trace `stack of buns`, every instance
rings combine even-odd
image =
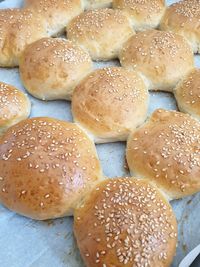
[[[194,68],[194,52],[199,52],[199,6],[197,0],[184,0],[167,8],[164,0],[83,0],[42,0],[38,1],[26,0],[23,9],[10,9],[0,10],[0,66],[7,67],[19,66],[20,75],[24,86],[31,95],[42,100],[72,100],[72,113],[75,123],[44,117],[28,119],[31,105],[26,95],[13,86],[0,82],[0,200],[3,205],[20,214],[34,219],[43,220],[74,215],[74,231],[81,254],[87,267],[134,266],[158,266],[167,267],[171,264],[175,251],[177,239],[177,224],[169,201],[191,195],[200,191],[200,122],[196,119],[200,119],[200,70]],[[126,158],[132,177],[110,179],[103,174],[94,143],[104,143],[127,140]],[[168,91],[174,93],[180,110],[186,113],[158,109],[147,119],[149,100],[149,90]],[[117,58],[123,67],[108,67],[95,70],[92,61],[106,61]],[[67,39],[58,38],[66,30]]]

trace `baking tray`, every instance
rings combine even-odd
[[[11,212],[0,205],[0,267],[83,267],[84,265],[80,257],[72,232],[73,218],[66,218],[41,222],[28,219]],[[179,227],[179,238],[176,256],[171,267],[177,267],[184,256],[191,250],[200,243],[200,218],[199,214],[200,208],[200,193],[190,197],[176,201],[171,202],[176,215]],[[107,177],[126,176],[130,175],[124,167],[125,163],[125,143],[112,143],[97,145],[97,149],[104,173]],[[45,102],[37,100],[29,95],[32,105],[31,117],[42,116],[47,116],[69,121],[72,121],[70,107],[70,103],[66,101],[53,101]],[[150,98],[149,115],[157,108],[177,109],[176,102],[172,94],[168,93],[152,92]],[[19,73],[17,68],[11,69],[6,69],[0,68],[0,81],[6,82],[15,86],[23,91],[25,91],[19,77]],[[15,7],[21,7],[23,0],[5,0],[0,3],[0,8]],[[113,61],[104,63],[94,63],[94,68],[99,68],[112,65],[119,65],[119,61]],[[195,56],[196,66],[200,66],[200,56]],[[168,5],[176,1],[167,1]]]

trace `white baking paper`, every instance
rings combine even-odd
[[[80,257],[73,235],[72,228],[73,218],[66,218],[41,222],[31,220],[20,216],[0,206],[0,267],[83,267],[84,265]],[[186,199],[171,202],[176,214],[179,226],[179,239],[176,256],[171,267],[177,267],[180,262],[187,253],[200,243],[200,193]],[[113,144],[107,144],[97,145],[98,152],[103,168],[105,175],[111,177],[130,175],[124,168],[125,148],[125,143],[115,143]],[[70,103],[66,101],[57,101],[43,102],[29,96],[32,103],[32,108],[31,117],[40,116],[48,116],[71,121]],[[149,114],[157,108],[161,107],[167,109],[176,109],[176,103],[173,97],[170,93],[165,93],[151,92]],[[24,91],[22,84],[19,77],[18,69],[0,69],[0,81],[9,83]],[[22,4],[22,0],[6,0],[0,3],[0,8],[15,7],[20,7]],[[116,60],[111,62],[95,64],[95,67],[99,67],[119,64]],[[200,67],[200,56],[195,56],[196,65]],[[174,2],[168,0],[168,4]]]

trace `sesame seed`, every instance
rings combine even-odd
[[[188,115],[178,112],[172,111],[158,110],[153,113],[149,123],[146,124],[135,133],[133,133],[131,140],[128,145],[127,152],[127,158],[129,167],[133,172],[140,173],[141,176],[149,172],[149,178],[152,179],[157,178],[156,183],[160,183],[162,179],[170,185],[173,184],[177,191],[185,191],[190,188],[190,184],[194,183],[197,170],[200,170],[200,126],[199,122]],[[141,159],[143,163],[143,168],[138,170],[138,159]],[[148,135],[144,134],[144,130],[148,130]],[[134,153],[135,148],[139,148],[136,153]],[[130,163],[129,157],[134,164]],[[150,155],[155,155],[154,157],[150,157]],[[142,152],[146,150],[146,154]],[[151,145],[148,141],[151,140]],[[187,183],[185,182],[187,178]]]
[[[152,245],[152,241],[158,244],[166,244],[169,240],[175,243],[176,241],[175,235],[176,231],[174,225],[176,221],[171,209],[160,196],[157,190],[147,183],[141,180],[126,178],[120,178],[116,179],[111,179],[103,183],[95,194],[94,202],[88,201],[80,212],[85,214],[77,234],[77,238],[81,240],[86,235],[81,230],[91,215],[95,227],[92,231],[89,240],[95,238],[97,232],[103,236],[100,243],[85,248],[94,255],[96,264],[101,262],[101,266],[106,266],[105,261],[105,255],[116,255],[117,260],[116,265],[124,264],[135,265],[139,267],[152,265],[151,257],[156,254]],[[159,254],[159,246],[162,248],[162,257],[168,258],[168,254],[167,247],[158,245],[157,249]],[[87,213],[83,212],[86,207]],[[87,243],[87,236],[85,242]],[[103,246],[105,249],[101,250]]]

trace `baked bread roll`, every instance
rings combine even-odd
[[[98,9],[96,10],[90,10],[85,12],[81,14],[75,18],[68,24],[67,31],[67,37],[71,40],[86,48],[90,54],[93,60],[107,60],[117,58],[119,52],[123,44],[130,36],[134,34],[134,30],[132,28],[128,19],[121,10],[103,9]]]
[[[93,137],[96,143],[101,143],[126,140],[130,132],[143,123],[147,116],[149,95],[147,87],[139,74],[131,70],[130,71],[120,67],[111,67],[107,68],[96,70],[87,76],[76,88],[73,94],[72,101],[72,111],[75,121],[88,131]]]
[[[22,120],[26,119],[29,116],[31,107],[30,101],[26,95],[14,87],[5,83],[1,82],[0,83],[0,135],[10,127],[15,124]]]
[[[187,114],[173,111],[160,110],[156,110],[146,124],[131,134],[128,141],[126,154],[129,167],[132,175],[145,178],[153,183],[166,193],[170,199],[177,199],[200,191],[200,127],[200,123]]]
[[[74,209],[81,200],[102,177],[100,165],[96,152],[95,146],[84,132],[75,124],[54,119],[48,118],[34,118],[25,120],[10,128],[0,140],[0,167],[1,171],[0,186],[0,199],[3,205],[12,210],[25,216],[35,219],[43,220],[53,218],[61,217],[72,214]]]
[[[83,2],[86,10],[87,9],[91,9],[102,8],[111,7],[112,1],[113,0],[83,0]]]
[[[194,53],[200,53],[200,4],[199,0],[183,0],[185,1],[180,1],[168,7],[163,18],[161,22],[160,29],[163,30],[171,31],[179,34],[185,37],[191,46],[193,50]]]
[[[82,1],[80,0],[29,0],[25,0],[25,6],[35,10],[38,13],[43,17],[45,18],[47,25],[48,32],[50,36],[54,36],[64,32],[67,24],[68,24],[70,20],[71,20],[82,12],[83,12],[83,8]]]
[[[18,59],[25,47],[29,44],[37,40],[47,36],[46,23],[44,19],[38,14],[29,9],[0,9],[0,37],[1,35],[0,42],[0,67],[13,67],[18,66]]]
[[[74,230],[79,249],[87,267],[109,267],[113,266],[122,267],[124,266],[129,267],[150,266],[169,267],[175,253],[177,238],[177,226],[175,217],[169,204],[156,188],[149,184],[143,179],[138,180],[133,178],[120,178],[116,179],[110,179],[103,182],[98,185],[97,189],[93,191],[82,206],[75,211]]]
[[[129,17],[135,30],[138,31],[143,31],[147,29],[156,28],[157,28],[163,15],[165,11],[165,0],[117,0],[113,0],[113,7],[125,11]]]
[[[178,104],[179,109],[184,112],[188,113],[200,120],[200,71],[199,69],[195,69],[189,73],[177,86],[174,91],[175,96]]]
[[[30,94],[40,99],[45,100],[65,99],[69,100],[75,87],[88,73],[92,71],[92,61],[87,52],[80,47],[65,39],[55,38],[44,38],[33,43],[27,47],[20,58],[20,73],[23,84]]]
[[[125,67],[129,69],[133,69],[140,72],[145,76],[151,90],[173,91],[172,90],[183,76],[187,74],[194,66],[194,59],[192,51],[190,47],[183,37],[179,35],[171,33],[154,30],[149,30],[147,31],[138,33],[130,38],[124,45],[120,53],[120,61],[123,67]]]

